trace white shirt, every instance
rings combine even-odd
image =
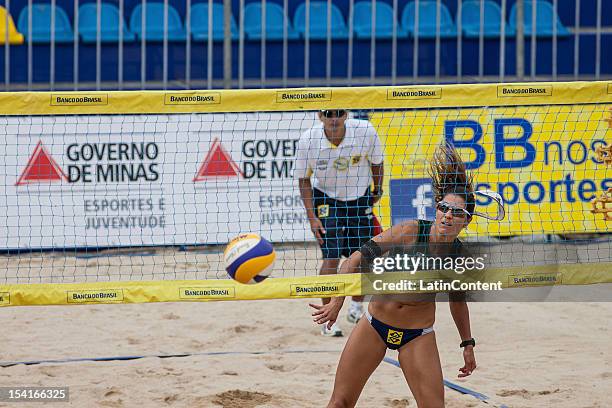
[[[381,164],[384,158],[381,143],[375,130],[369,121],[352,119],[345,120],[346,134],[339,146],[334,146],[327,138],[324,133],[323,124],[315,126],[304,133],[299,140],[294,171],[294,179],[314,177],[313,187],[319,189],[332,198],[344,201],[354,200],[364,195],[367,189],[372,182],[371,164]]]

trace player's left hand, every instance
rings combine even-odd
[[[459,369],[460,373],[458,375],[460,378],[469,376],[477,367],[474,354],[474,346],[468,345],[463,349],[464,366]]]

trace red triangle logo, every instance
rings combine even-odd
[[[33,183],[50,182],[55,182],[65,180],[67,179],[66,175],[42,144],[42,141],[39,141],[30,158],[25,169],[17,181],[15,185],[21,185]]]
[[[223,147],[218,138],[216,138],[213,143],[208,153],[193,180],[195,182],[203,181],[209,178],[220,177],[236,177],[242,174],[239,167],[232,159],[230,155]]]

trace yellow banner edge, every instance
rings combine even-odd
[[[0,307],[20,306],[103,304],[170,302],[205,302],[210,301],[320,298],[327,295],[321,291],[310,294],[291,295],[291,287],[297,285],[332,285],[340,282],[344,287],[343,293],[328,296],[358,296],[363,294],[362,283],[362,274],[340,274],[338,275],[314,276],[287,278],[271,278],[261,283],[252,285],[244,285],[232,280],[193,280],[125,282],[114,281],[110,282],[75,283],[50,284],[52,283],[0,285],[0,293],[9,293],[9,302],[0,302]],[[540,283],[516,285],[508,285],[508,277],[513,276],[525,277],[552,274],[559,274],[561,283],[552,285],[582,285],[606,283],[612,283],[612,263],[574,264],[560,264],[505,268],[493,268],[486,271],[487,282],[501,281],[504,289],[520,287],[541,286],[553,286]],[[180,288],[222,288],[232,287],[235,291],[235,297],[214,299],[180,298]],[[122,300],[68,302],[67,292],[93,292],[108,290],[122,291]]]
[[[578,81],[574,82],[550,82],[487,84],[419,85],[409,86],[339,87],[272,89],[158,91],[94,91],[72,92],[68,91],[48,92],[0,92],[0,115],[74,115],[97,114],[168,114],[271,111],[275,112],[290,111],[310,111],[324,109],[395,109],[440,108],[489,106],[510,106],[612,103],[612,81]],[[219,95],[220,102],[208,104],[165,104],[167,95],[187,96],[194,95]],[[388,98],[393,89],[405,91],[441,90],[440,98],[424,97]],[[550,89],[550,94],[507,95],[499,96],[502,88]],[[54,103],[54,97],[92,98],[91,103],[67,101],[65,105]],[[283,93],[305,95],[304,100],[278,100]],[[95,97],[105,97],[105,105],[95,101]],[[315,98],[307,98],[310,94],[321,95],[319,101]]]

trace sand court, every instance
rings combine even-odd
[[[152,356],[135,360],[99,362],[86,361],[13,366],[0,369],[0,378],[4,386],[70,386],[70,406],[130,407],[134,406],[249,407],[324,407],[330,395],[339,355],[347,338],[323,338],[311,321],[306,300],[271,300],[263,301],[38,307],[2,308],[3,329],[0,333],[0,361],[38,360],[122,356]],[[458,345],[459,340],[446,303],[439,303],[435,328],[445,377],[451,381],[489,396],[492,400],[510,407],[607,407],[612,400],[612,355],[609,348],[612,303],[486,303],[471,304],[472,330],[479,342],[476,351],[478,369],[466,381],[455,378],[463,362]],[[416,407],[399,368],[382,362],[365,388],[358,407]],[[474,398],[446,389],[447,407],[474,407],[487,406]],[[152,355],[193,354],[184,357],[158,358]],[[389,351],[388,356],[397,359],[397,353]],[[342,315],[345,331],[350,328]]]

